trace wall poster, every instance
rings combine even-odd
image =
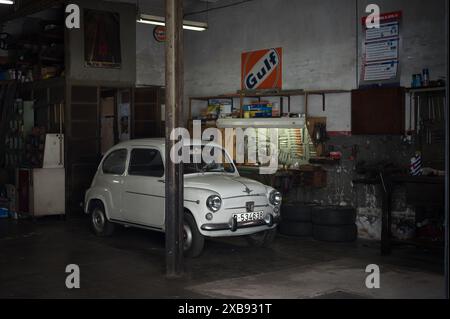
[[[101,11],[89,9],[84,9],[84,27],[85,62],[87,66],[95,67],[114,68],[120,68],[121,64],[120,20],[120,13]]]
[[[362,18],[362,22],[364,27],[363,50],[363,59],[361,80],[366,82],[375,81],[394,80],[398,77],[399,63],[399,53],[400,33],[399,26],[401,15],[401,11],[396,12],[386,13],[380,15],[380,28],[366,28],[366,17]]]

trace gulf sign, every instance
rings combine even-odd
[[[282,48],[273,48],[242,53],[241,62],[241,86],[242,90],[269,89],[273,89],[275,88],[282,89]]]

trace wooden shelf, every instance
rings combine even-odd
[[[409,93],[413,93],[428,92],[441,91],[445,91],[447,87],[443,86],[438,86],[434,87],[416,87],[418,88],[409,87],[404,89]]]
[[[336,89],[311,90],[297,89],[292,90],[256,90],[252,91],[244,90],[240,90],[235,93],[218,95],[206,96],[197,96],[189,98],[189,116],[192,121],[192,101],[204,101],[226,99],[232,100],[232,106],[234,99],[239,99],[240,103],[241,117],[243,117],[242,110],[243,103],[243,99],[248,98],[257,98],[259,99],[265,97],[279,97],[281,100],[281,111],[283,114],[283,101],[282,99],[286,97],[288,100],[288,113],[291,113],[290,106],[290,101],[292,96],[305,96],[305,113],[307,117],[308,111],[308,95],[321,95],[323,99],[323,108],[325,111],[325,95],[329,94],[333,94],[350,93],[352,90]]]
[[[305,118],[295,118],[247,118],[225,119],[217,119],[217,127],[222,128],[236,128],[243,127],[266,128],[303,128],[305,125]]]

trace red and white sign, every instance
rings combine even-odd
[[[242,53],[241,62],[241,88],[244,90],[267,89],[282,88],[282,48],[273,48]]]
[[[385,23],[393,21],[398,21],[401,19],[402,15],[402,11],[396,11],[394,12],[384,13],[380,14],[379,22],[381,23]],[[362,25],[366,25],[366,21],[368,17],[369,16],[364,16],[366,17],[361,18]]]
[[[155,40],[158,42],[165,42],[166,40],[166,28],[163,26],[156,26],[153,31],[153,35]]]

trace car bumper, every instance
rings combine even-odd
[[[261,220],[242,222],[237,222],[237,218],[232,218],[229,223],[215,223],[205,224],[201,225],[201,230],[206,231],[228,231],[235,232],[239,229],[243,229],[248,228],[264,226],[272,227],[279,222],[280,218],[269,214],[269,217]]]

